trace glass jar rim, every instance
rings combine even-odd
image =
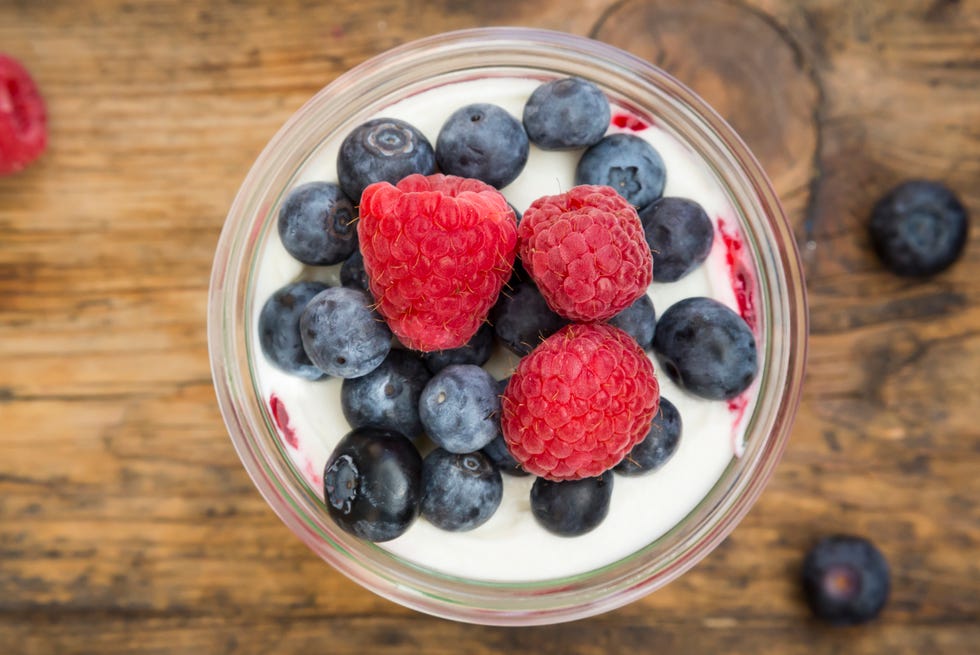
[[[311,549],[349,577],[378,594],[414,609],[451,619],[499,625],[530,625],[582,618],[626,604],[671,581],[703,558],[730,533],[760,495],[785,447],[801,392],[807,333],[806,292],[795,239],[768,178],[740,138],[708,105],[675,79],[645,61],[609,45],[583,37],[533,28],[481,28],[445,33],[404,44],[356,66],[322,89],[288,120],[255,161],[231,208],[216,251],[208,305],[208,334],[212,371],[219,404],[233,443],[249,475],[274,511]],[[486,69],[492,67],[524,67],[571,74],[585,70],[608,73],[604,82],[640,88],[662,105],[648,111],[659,116],[668,111],[689,141],[696,141],[712,155],[708,160],[727,185],[743,220],[755,219],[761,224],[745,226],[754,238],[756,264],[767,271],[766,313],[772,333],[766,340],[765,357],[775,400],[754,426],[765,435],[748,434],[750,445],[742,459],[733,462],[728,489],[695,526],[690,522],[698,507],[671,531],[640,552],[577,578],[522,585],[482,583],[444,576],[403,563],[377,547],[318,526],[308,494],[297,493],[298,482],[267,442],[275,435],[252,381],[247,333],[251,264],[260,235],[269,230],[271,208],[288,184],[282,182],[300,168],[310,140],[328,131],[326,122],[341,123],[330,110],[357,102],[364,110],[395,93],[411,79],[453,71]]]

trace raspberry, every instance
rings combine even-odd
[[[512,455],[527,472],[554,481],[577,479],[596,476],[619,463],[648,433],[659,406],[659,387],[651,361],[628,334],[607,324],[572,324],[560,330],[540,344],[531,354],[521,360],[502,397],[502,432]]]
[[[386,319],[394,334],[408,347],[426,352],[461,347],[477,332],[511,273],[516,251],[516,219],[504,197],[492,187],[477,180],[439,174],[427,176],[412,174],[394,186],[384,181],[367,186],[361,198],[358,235],[371,290],[376,300],[379,313]]]
[[[608,319],[628,307],[645,292],[652,279],[652,257],[644,236],[643,228],[635,208],[611,187],[581,185],[563,194],[538,198],[525,212],[518,229],[520,258],[548,304],[557,313],[577,322],[590,322]]]
[[[27,71],[17,60],[0,53],[0,175],[16,172],[26,167],[42,154],[47,143],[46,114],[44,104],[37,87]]]

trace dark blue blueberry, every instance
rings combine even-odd
[[[340,185],[346,195],[358,204],[364,189],[372,183],[382,181],[394,184],[410,174],[417,173],[428,175],[435,172],[435,153],[430,143],[417,128],[401,120],[390,118],[377,118],[369,121],[354,129],[342,142],[338,155],[337,168]]]
[[[483,448],[482,452],[491,460],[501,473],[519,477],[523,477],[529,475],[514,458],[508,448],[505,440],[503,436],[499,435]]]
[[[516,224],[519,224],[522,218],[522,214],[512,203],[508,202],[508,206],[514,211]]]
[[[638,212],[644,229],[646,241],[652,252],[654,277],[655,282],[674,282],[686,275],[704,261],[710,253],[714,238],[713,224],[699,203],[679,197],[663,197]]]
[[[519,477],[527,476],[529,473],[523,469],[511,453],[502,434],[500,434],[484,447],[482,452],[489,457],[501,473]],[[508,378],[497,382],[497,392],[499,397],[502,397],[510,380],[509,376]]]
[[[806,599],[813,613],[818,617],[835,625],[854,625],[870,621],[878,615],[886,603],[890,590],[890,573],[888,563],[880,551],[866,539],[853,536],[838,535],[822,538],[806,555],[803,565],[803,586]]]
[[[433,376],[423,391],[420,401],[420,417],[427,434],[435,444],[452,453],[467,453],[479,450],[500,434],[500,399],[497,394],[496,381],[481,367],[473,365],[450,365]]]
[[[870,223],[870,235],[876,253],[891,271],[902,276],[926,276],[938,273],[952,265],[964,250],[968,233],[968,216],[964,207],[953,192],[941,184],[929,181],[913,180],[899,185],[879,200],[874,207]]]
[[[341,405],[345,417],[352,427],[372,426],[395,431],[414,439],[422,433],[423,427],[419,418],[419,400],[423,389],[431,377],[429,371],[415,354],[405,350],[393,349],[379,366],[364,376],[344,380],[341,387]]]
[[[582,148],[595,144],[603,137],[609,124],[611,113],[608,101],[603,92],[594,84],[580,78],[556,79],[542,84],[532,93],[525,106],[523,114],[523,124],[531,141],[543,149],[552,150]]]
[[[362,254],[360,249],[356,249],[343,263],[340,270],[340,279],[342,286],[346,287],[359,289],[364,291],[369,292],[369,284]]]
[[[436,142],[436,160],[442,173],[478,179],[497,188],[502,188],[518,177],[527,162],[529,147],[528,137],[522,125],[505,110],[497,105],[482,103],[476,103],[457,109],[446,121],[441,129]]]
[[[726,306],[710,298],[694,297],[677,302],[665,311],[658,321],[653,344],[653,348],[664,370],[674,382],[689,392],[708,399],[731,399],[747,389],[758,371],[756,342],[750,329],[742,318]]]
[[[651,428],[647,436],[631,450],[624,460],[614,467],[614,472],[632,476],[654,471],[662,467],[676,452],[682,433],[682,420],[679,412],[675,406],[661,395],[659,409],[652,422]]]
[[[344,530],[361,538],[376,542],[391,540],[403,534],[419,516],[421,495],[422,459],[414,445],[404,436],[395,432],[366,427],[353,430],[341,439],[328,459],[324,471],[324,495],[329,515]]]
[[[448,350],[427,352],[422,354],[422,360],[431,372],[435,373],[452,364],[467,364],[482,365],[489,360],[493,346],[493,329],[490,325],[485,323],[480,328],[474,336],[464,345],[458,348]]]
[[[325,182],[311,182],[298,187],[290,192],[280,210],[278,218],[278,231],[282,244],[289,253],[300,262],[311,265],[332,265],[342,262],[357,249],[357,236],[354,221],[356,214],[353,204],[343,193],[339,186]]]
[[[608,320],[608,323],[626,332],[635,339],[640,346],[645,349],[651,349],[656,327],[656,316],[652,300],[648,295],[644,294],[635,301],[628,307]]]
[[[304,309],[312,298],[327,288],[324,284],[312,281],[301,281],[288,284],[278,290],[267,299],[260,313],[258,326],[260,346],[267,360],[279,369],[306,379],[315,380],[323,377],[324,373],[314,365],[304,350],[300,330],[300,320]]]
[[[365,291],[343,287],[333,287],[320,292],[308,304],[301,317],[300,328],[304,348],[314,365],[330,375],[347,378],[357,377],[368,373],[382,363],[390,350],[392,335],[388,327],[376,312],[371,309],[373,301]]]
[[[605,518],[609,509],[614,477],[612,471],[605,471],[602,475],[585,479],[556,482],[540,478],[535,480],[530,495],[532,513],[539,524],[550,532],[562,536],[577,536],[587,533],[599,525]]]
[[[662,195],[666,180],[666,168],[660,155],[645,139],[629,134],[615,134],[605,137],[596,144],[587,149],[580,159],[576,169],[575,185],[585,184],[610,186],[637,208],[644,208]]]
[[[500,504],[503,492],[503,485],[500,473],[489,459],[481,452],[456,454],[437,447],[423,459],[421,513],[423,517],[441,529],[458,532],[472,530],[489,520]]]
[[[503,289],[497,302],[490,312],[489,319],[498,338],[506,347],[519,356],[526,356],[542,341],[569,322],[550,309],[537,287],[531,281],[517,281],[516,275],[512,280],[512,287]]]

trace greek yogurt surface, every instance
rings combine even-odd
[[[529,496],[534,478],[503,475],[503,502],[488,522],[469,532],[445,532],[420,517],[404,535],[378,546],[419,566],[460,577],[503,582],[524,582],[571,576],[602,567],[643,548],[675,526],[707,495],[740,450],[746,423],[757,399],[757,382],[732,402],[699,399],[674,385],[651,354],[663,397],[674,403],[682,417],[683,431],[677,452],[661,469],[634,478],[616,474],[608,517],[594,530],[579,537],[559,537],[544,530],[531,515]],[[649,141],[664,159],[667,172],[665,196],[681,196],[698,202],[715,224],[715,242],[706,262],[675,283],[654,283],[647,289],[659,316],[674,302],[693,296],[710,296],[744,316],[760,339],[753,312],[755,288],[753,268],[737,230],[736,215],[723,189],[697,154],[656,124],[656,116],[637,116],[612,102],[612,120],[608,133],[629,132]],[[335,444],[351,429],[342,412],[340,398],[342,379],[334,378],[312,382],[284,373],[266,362],[256,346],[253,365],[258,386],[287,453],[306,484],[323,499],[323,468]],[[477,101],[499,104],[520,121],[525,101],[542,80],[511,77],[490,77],[433,88],[389,106],[377,115],[398,118],[413,124],[434,144],[442,123],[454,110]],[[531,144],[529,159],[520,177],[500,191],[520,212],[540,196],[562,193],[574,186],[574,170],[581,151],[544,151]],[[339,285],[339,266],[317,268],[303,265],[287,253],[274,233],[267,238],[255,265],[251,324],[253,343],[257,343],[258,314],[265,299],[282,286],[298,279],[316,279]],[[295,185],[316,180],[335,182],[340,137],[324,143],[297,177]],[[486,367],[498,380],[509,376],[518,359],[499,346]]]

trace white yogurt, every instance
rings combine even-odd
[[[558,537],[541,528],[530,513],[529,496],[534,477],[505,476],[502,505],[488,522],[471,532],[444,532],[421,518],[404,535],[380,546],[418,565],[465,578],[509,582],[532,581],[573,575],[604,566],[643,548],[672,528],[706,496],[740,448],[745,421],[755,402],[756,384],[745,393],[745,404],[703,400],[686,393],[658,372],[661,394],[675,404],[682,416],[683,432],[677,452],[660,470],[636,478],[616,475],[609,514],[594,531],[579,537]],[[292,460],[314,492],[322,498],[322,472],[333,447],[350,429],[340,407],[340,378],[311,382],[280,372],[261,358],[255,364],[259,387],[267,403],[274,395],[290,417],[282,437]],[[433,144],[445,119],[458,108],[474,102],[495,102],[520,120],[525,101],[540,81],[520,78],[493,78],[460,83],[424,92],[386,108],[382,115],[406,120],[421,130]],[[703,161],[682,143],[655,125],[638,131],[612,126],[610,132],[629,131],[649,141],[661,154],[668,170],[665,195],[687,197],[699,202],[713,221],[724,220],[730,232],[736,221],[729,201]],[[690,296],[710,296],[739,312],[724,244],[716,232],[715,246],[706,262],[676,283],[652,284],[648,291],[659,316],[674,302]],[[564,192],[574,186],[574,167],[581,152],[547,152],[532,145],[527,165],[518,179],[501,191],[521,212],[537,197]],[[257,262],[253,327],[264,300],[283,285],[302,277],[337,283],[339,267],[312,269],[291,258],[274,235],[269,239]],[[338,141],[325,144],[297,180],[297,184],[315,180],[335,181]],[[510,374],[517,359],[498,352],[486,368],[499,379]],[[613,105],[613,116],[629,113]]]

